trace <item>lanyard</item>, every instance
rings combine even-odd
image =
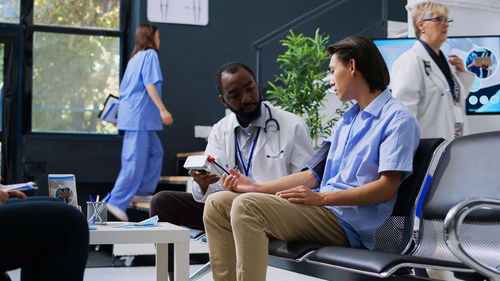
[[[238,154],[245,174],[245,176],[248,176],[250,169],[251,162],[254,151],[255,146],[260,133],[260,128],[258,128],[258,130],[253,142],[247,165],[245,165],[242,155],[239,145],[238,140],[237,133],[235,130],[235,142],[237,149]]]

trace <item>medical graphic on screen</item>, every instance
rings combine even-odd
[[[484,37],[449,37],[447,41],[442,45],[441,49],[446,57],[452,54],[456,55],[464,61],[465,69],[477,75],[466,100],[465,109],[467,115],[484,114],[500,114],[500,73],[498,69],[500,54],[500,36],[486,36]],[[374,40],[375,45],[379,48],[385,60],[390,71],[395,60],[402,54],[414,45],[416,39],[383,39],[379,40]]]

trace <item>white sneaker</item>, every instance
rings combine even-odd
[[[128,222],[129,221],[126,212],[113,205],[109,203],[108,202],[107,207],[108,211],[121,221],[126,222]]]

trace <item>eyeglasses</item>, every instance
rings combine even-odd
[[[441,25],[445,25],[447,22],[450,26],[454,21],[453,19],[439,16],[438,16],[436,17],[435,17],[423,19],[423,21],[427,21],[434,20],[441,24]]]

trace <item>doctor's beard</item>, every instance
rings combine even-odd
[[[260,117],[261,113],[261,107],[262,99],[260,96],[258,102],[247,103],[245,104],[241,107],[237,109],[234,108],[227,104],[227,107],[240,118],[248,122],[250,122]],[[255,106],[255,109],[249,112],[245,112],[247,108],[251,106]]]

